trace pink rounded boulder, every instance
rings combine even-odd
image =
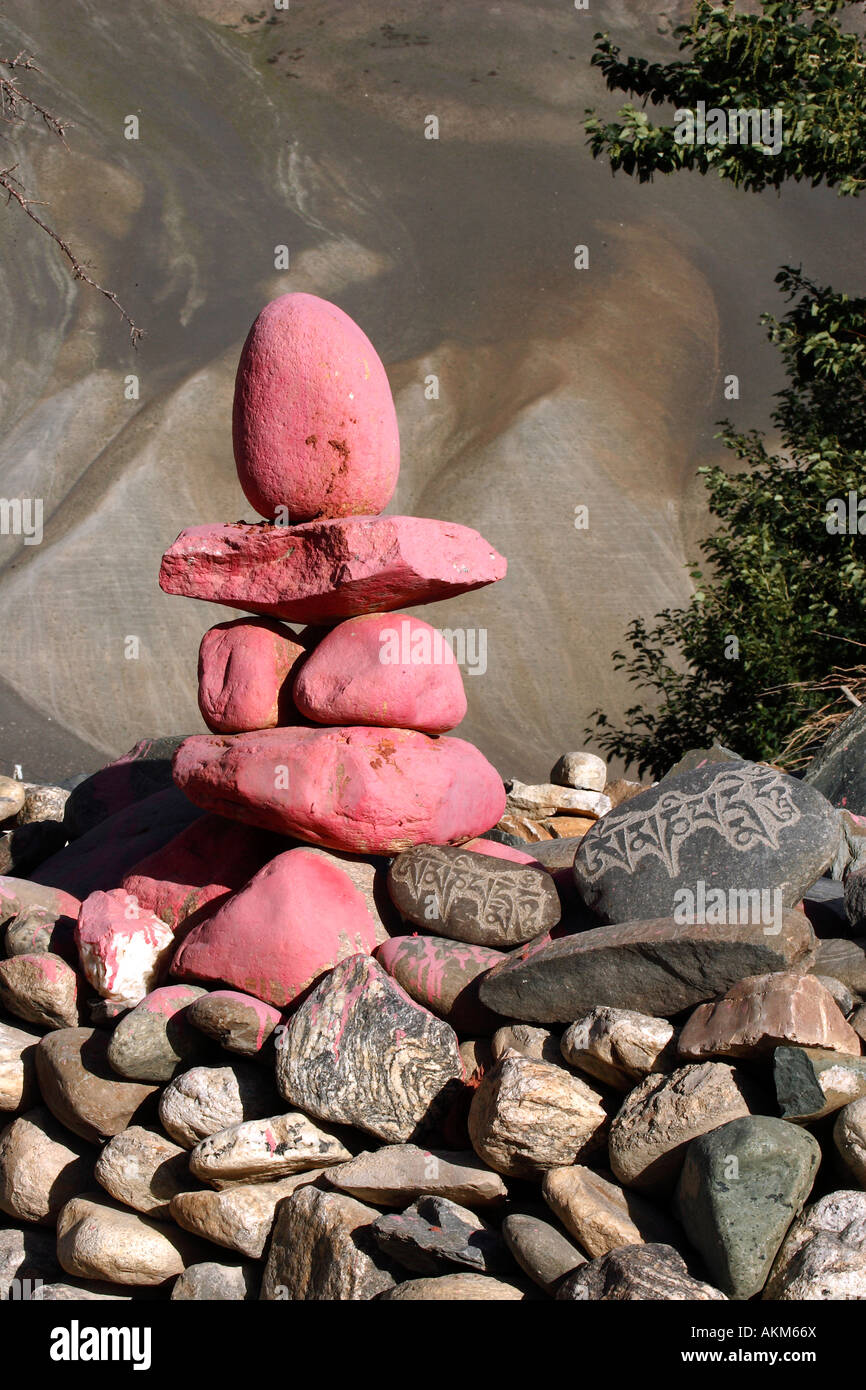
[[[336,864],[302,847],[278,855],[212,916],[188,935],[175,954],[171,974],[181,979],[227,984],[279,1009],[295,1001],[323,974],[345,957],[373,952],[377,933],[362,893]]]
[[[414,729],[433,734],[453,729],[466,715],[466,698],[462,677],[451,648],[440,632],[422,620],[400,613],[366,615],[343,622],[327,634],[296,675],[293,688],[294,703],[301,714],[314,722],[331,725],[361,724]]]
[[[399,431],[387,374],[372,344],[357,324],[336,305],[308,293],[286,293],[265,306],[255,321],[242,350],[236,378],[233,417],[234,452],[240,482],[246,498],[261,515],[272,520],[283,506],[292,524],[317,518],[380,513],[393,495],[399,470]]]
[[[214,733],[233,733],[290,724],[298,720],[291,693],[293,671],[305,654],[305,649],[281,623],[267,618],[243,618],[214,626],[205,633],[200,644],[198,667],[198,704],[204,721]]]
[[[362,854],[393,854],[419,843],[459,843],[482,834],[498,822],[504,812],[505,792],[501,777],[478,749],[463,740],[392,728],[279,729],[228,736],[195,736],[179,746],[172,763],[175,782],[195,804],[227,816],[330,848]]]

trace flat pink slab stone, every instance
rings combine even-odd
[[[163,556],[158,583],[165,592],[209,601],[246,611],[301,622],[328,622],[368,613],[388,611],[445,599],[499,580],[506,574],[506,561],[476,530],[455,523],[405,516],[364,516],[312,521],[292,527],[267,523],[198,526],[184,530]]]
[[[350,727],[313,729],[288,728],[225,736],[194,736],[181,743],[172,762],[175,782],[195,804],[220,814],[330,848],[365,854],[394,854],[417,843],[459,844],[495,826],[504,812],[505,792],[501,777],[478,749],[459,738],[429,736],[419,732],[390,728]]]

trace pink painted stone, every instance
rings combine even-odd
[[[234,990],[214,990],[205,994],[190,1007],[188,1015],[190,1023],[230,1052],[254,1056],[258,1055],[272,1036],[282,1017],[280,1011],[254,996]]]
[[[81,905],[79,898],[60,889],[11,876],[0,875],[0,927],[5,926],[23,911],[32,908],[42,908],[59,918],[65,916],[77,920]]]
[[[506,1020],[483,1005],[478,996],[479,981],[491,969],[506,958],[503,952],[440,937],[414,934],[391,939],[377,948],[375,955],[381,965],[415,1001],[424,1005],[451,1025],[457,1032],[477,1036],[492,1035]]]
[[[292,292],[273,300],[258,314],[242,350],[236,378],[233,417],[234,452],[241,487],[254,508],[270,519],[285,505],[292,520],[380,513],[393,495],[399,471],[400,453],[397,417],[386,372],[375,348],[357,324],[336,305],[308,293]]]
[[[159,984],[167,969],[175,943],[171,928],[158,916],[140,908],[125,890],[91,893],[83,902],[75,934],[82,970],[92,986],[102,997],[133,1008]]]
[[[468,841],[462,848],[481,854],[539,868],[544,867],[539,861],[528,854],[512,846],[496,841],[480,838]]]
[[[214,733],[234,733],[297,723],[298,717],[291,694],[293,673],[306,651],[290,631],[273,618],[241,619],[215,625],[205,633],[200,644],[198,664],[198,705],[204,721]]]
[[[501,817],[505,802],[504,786],[498,773],[474,746],[457,738],[433,738],[415,731],[352,727],[339,729],[281,729],[229,736],[197,736],[186,740],[177,751],[173,765],[175,782],[197,805],[319,845],[362,854],[393,854],[419,843],[460,843],[491,828]]]
[[[329,623],[361,614],[389,611],[448,598],[502,579],[507,563],[475,530],[458,524],[407,516],[362,516],[309,522],[296,526],[239,523],[193,527],[183,531],[163,556],[158,583],[165,592],[209,601],[246,611],[307,623]]]
[[[450,646],[430,624],[405,614],[375,614],[348,619],[329,632],[299,669],[293,685],[294,702],[300,714],[317,723],[332,725],[361,724],[414,729],[433,734],[453,729],[465,716],[467,705],[462,676]]]
[[[372,952],[376,944],[376,930],[362,893],[336,864],[302,847],[281,853],[256,874],[245,888],[231,898],[208,921],[193,929],[180,945],[172,962],[172,974],[179,979],[222,983],[231,986],[280,1009],[300,998],[320,976],[348,956]]]
[[[280,846],[265,832],[216,815],[207,815],[199,818],[161,849],[143,859],[122,879],[120,887],[144,909],[159,916],[174,929],[212,904],[213,908],[246,883]]]

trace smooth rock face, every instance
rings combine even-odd
[[[779,1046],[773,1056],[774,1079],[778,1104],[785,1119],[810,1122],[838,1109],[866,1093],[866,1057],[855,1058],[838,1052],[820,1049],[788,1046]]]
[[[693,1140],[688,1148],[676,1195],[676,1209],[691,1244],[699,1251],[715,1284],[730,1298],[749,1299],[762,1290],[776,1254],[791,1223],[799,1213],[811,1189],[821,1158],[820,1147],[811,1134],[782,1120],[764,1116],[750,1116],[732,1121]]]
[[[280,1204],[263,1279],[261,1296],[264,1301],[367,1301],[392,1288],[395,1282],[391,1264],[379,1249],[369,1229],[379,1216],[376,1210],[341,1194],[321,1191],[306,1185]]]
[[[439,1196],[473,1209],[499,1205],[507,1198],[507,1187],[500,1176],[481,1163],[473,1152],[426,1150],[410,1144],[385,1146],[375,1151],[361,1153],[349,1161],[325,1172],[324,1179],[328,1186],[360,1200],[379,1206],[403,1208],[424,1195]]]
[[[864,750],[866,743],[866,714],[862,707],[853,711],[827,740],[809,765],[803,780],[820,792],[835,806],[857,815],[866,815],[866,779],[863,768]]]
[[[354,727],[338,729],[279,729],[223,737],[205,736],[188,739],[179,749],[174,762],[174,778],[190,799],[206,809],[330,848],[365,854],[393,854],[420,842],[447,843],[479,835],[496,823],[504,806],[505,791],[499,775],[476,748],[456,738],[436,738],[406,730]]]
[[[16,1220],[53,1226],[60,1209],[71,1197],[89,1186],[93,1170],[93,1153],[59,1124],[47,1108],[39,1107],[20,1116],[0,1132],[0,1210]]]
[[[860,994],[866,993],[866,939],[849,940],[842,938],[828,938],[817,941],[815,960],[811,973],[831,975],[839,979],[853,991]]]
[[[587,1011],[568,1028],[561,1039],[561,1053],[566,1062],[618,1091],[630,1091],[636,1081],[653,1072],[670,1072],[676,1067],[676,1029],[665,1020],[628,1010],[600,1006]]]
[[[792,1225],[778,1255],[765,1290],[764,1298],[779,1301],[866,1300],[866,1192],[843,1190],[829,1194],[804,1211]]]
[[[274,299],[259,313],[244,344],[236,376],[233,415],[234,452],[240,483],[250,504],[270,519],[284,506],[291,521],[381,512],[392,496],[398,477],[400,456],[397,418],[386,371],[373,345],[358,325],[337,305],[308,293],[292,292]]]
[[[601,817],[611,810],[611,802],[602,792],[579,789],[548,783],[530,785],[513,778],[508,784],[506,810],[510,813],[527,813],[538,819],[553,816],[560,812]]]
[[[862,1096],[842,1108],[839,1112],[833,1128],[833,1140],[847,1172],[862,1186],[866,1188],[866,1096]]]
[[[533,1060],[509,1051],[484,1076],[473,1098],[469,1115],[469,1133],[475,1151],[490,1167],[506,1176],[538,1179],[546,1170],[573,1163],[599,1146],[606,1120],[600,1094],[562,1068]]]
[[[678,1040],[679,1055],[690,1060],[716,1056],[748,1057],[765,1055],[784,1043],[823,1048],[857,1056],[861,1053],[860,1039],[844,1017],[827,989],[813,976],[789,972],[779,972],[774,974],[748,977],[736,983],[720,1001],[699,1006],[687,1021]]]
[[[505,1244],[524,1273],[547,1292],[552,1294],[563,1278],[586,1262],[579,1249],[550,1222],[526,1213],[514,1212],[506,1215],[501,1228]]]
[[[280,1009],[298,999],[320,976],[348,956],[374,950],[377,934],[362,894],[338,865],[303,848],[291,849],[271,860],[215,914],[185,937],[175,955],[171,971],[176,977],[229,984]]]
[[[89,982],[101,997],[132,1008],[157,986],[167,970],[174,944],[172,929],[160,918],[140,906],[125,890],[118,890],[92,892],[83,903],[75,934],[82,969]]]
[[[109,1039],[106,1033],[98,1029],[68,1028],[47,1034],[37,1046],[35,1059],[39,1085],[46,1104],[55,1116],[65,1127],[86,1140],[97,1143],[124,1130],[135,1120],[151,1108],[148,1103],[158,1090],[154,1085],[120,1079],[110,1068],[107,1057]]]
[[[266,618],[242,619],[215,625],[205,633],[200,644],[198,663],[198,705],[205,723],[212,732],[226,734],[294,724],[299,716],[292,697],[292,685],[297,668],[307,654],[305,646],[298,642],[293,633],[276,620]]]
[[[312,1180],[308,1173],[281,1180],[234,1186],[221,1191],[191,1191],[179,1194],[171,1200],[171,1217],[185,1230],[254,1259],[261,1257],[272,1228],[277,1204],[296,1191],[299,1186]]]
[[[203,993],[188,1009],[188,1022],[229,1051],[240,1055],[255,1057],[263,1052],[282,1016],[279,1010],[250,995],[231,990],[216,990],[209,993]]]
[[[62,1268],[71,1275],[137,1286],[157,1286],[181,1273],[185,1265],[202,1256],[202,1250],[179,1231],[118,1208],[107,1199],[90,1196],[73,1198],[59,1213],[57,1229],[57,1255]]]
[[[551,1209],[591,1258],[596,1258],[622,1246],[646,1243],[681,1244],[681,1236],[675,1225],[664,1213],[636,1194],[625,1191],[596,1172],[580,1164],[551,1170],[545,1176],[541,1192]]]
[[[0,962],[0,1004],[10,1012],[28,1022],[55,1029],[77,1026],[79,1021],[78,978],[75,971],[59,956],[44,953],[18,955]]]
[[[270,1077],[257,1067],[243,1063],[234,1063],[223,1066],[192,1068],[173,1079],[162,1093],[159,1105],[160,1122],[171,1137],[184,1148],[191,1149],[203,1139],[235,1124],[273,1114],[279,1106]]]
[[[592,753],[581,751],[563,753],[555,764],[550,774],[550,783],[565,787],[580,788],[602,792],[606,789],[607,767],[605,760]]]
[[[134,1009],[119,1020],[112,1034],[108,1050],[108,1062],[115,1072],[130,1079],[159,1082],[170,1080],[179,1068],[204,1060],[209,1050],[205,1038],[186,1022],[186,1012],[193,1001],[206,993],[202,989],[188,985],[171,985],[152,991]]]
[[[718,1290],[691,1277],[681,1256],[670,1246],[663,1244],[645,1244],[621,1247],[600,1258],[582,1266],[559,1286],[555,1297],[561,1300],[596,1301],[724,1301],[725,1295]]]
[[[492,1058],[498,1060],[509,1050],[513,1050],[525,1057],[555,1065],[563,1066],[563,1055],[560,1048],[560,1040],[555,1032],[525,1024],[511,1024],[498,1029],[491,1041]]]
[[[503,958],[502,953],[480,946],[468,945],[441,937],[413,935],[393,938],[377,948],[376,959],[412,998],[446,1021],[458,1032],[481,1035],[494,1033],[502,1021],[500,1016],[485,1008],[478,999],[478,981]]]
[[[284,1099],[321,1120],[352,1124],[389,1142],[411,1139],[435,1120],[463,1071],[454,1030],[413,1001],[370,957],[356,956],[343,961],[312,992],[288,1022],[277,1046],[277,1082]]]
[[[804,913],[785,912],[780,933],[771,935],[752,925],[683,925],[670,918],[610,925],[576,933],[551,942],[541,939],[514,952],[485,978],[480,987],[480,998],[488,1007],[510,1016],[536,1022],[570,1022],[598,1004],[667,1018],[723,992],[745,976],[797,968],[809,969],[816,940]]]
[[[328,623],[363,614],[392,611],[442,600],[486,585],[505,577],[506,561],[474,529],[453,523],[406,516],[365,517],[306,522],[298,526],[260,524],[206,525],[185,529],[163,557],[158,583],[165,592],[207,600],[241,610],[301,623]]]
[[[195,1177],[218,1188],[238,1183],[248,1184],[273,1181],[300,1172],[326,1168],[347,1161],[352,1156],[337,1137],[323,1130],[299,1111],[267,1118],[242,1122],[217,1132],[197,1144],[190,1155],[190,1170]]]
[[[397,856],[388,874],[388,893],[405,919],[443,936],[494,949],[506,949],[533,939],[559,922],[562,908],[552,877],[544,870],[446,846],[424,844]]]
[[[528,1296],[523,1288],[506,1280],[469,1272],[461,1272],[435,1277],[407,1280],[381,1296],[384,1301],[524,1301]]]
[[[156,1220],[171,1221],[170,1202],[174,1196],[192,1187],[186,1150],[157,1132],[134,1125],[109,1140],[100,1153],[96,1163],[95,1176],[99,1184],[117,1201]]]
[[[322,857],[337,865],[350,879],[363,896],[376,929],[377,944],[385,943],[393,935],[405,934],[405,926],[387,891],[387,874],[390,861],[387,857],[375,856],[360,857],[350,852],[309,846],[308,852]]]
[[[694,1138],[732,1120],[748,1115],[750,1108],[740,1077],[733,1067],[724,1063],[704,1063],[682,1067],[669,1076],[650,1075],[629,1093],[611,1125],[609,1140],[610,1165],[616,1178],[627,1186],[642,1190],[665,1191],[671,1188],[683,1163],[686,1145]]]
[[[38,1091],[35,1067],[36,1048],[42,1036],[0,1021],[0,1113],[11,1113],[27,1108],[38,1100]]]
[[[198,1264],[188,1266],[172,1286],[171,1301],[255,1301],[258,1296],[259,1277],[257,1266],[246,1264],[223,1264],[213,1261],[204,1261]]]
[[[781,890],[780,905],[791,908],[832,862],[840,837],[838,819],[828,801],[812,788],[765,765],[741,761],[706,766],[671,777],[615,809],[583,837],[573,867],[582,901],[606,923],[656,918],[691,911],[700,915],[698,883],[705,886],[707,920],[713,922],[710,889],[723,889],[728,904],[724,921],[749,910],[749,899],[730,901],[730,892],[753,895],[751,921],[761,921],[760,891],[768,895],[764,917],[772,915],[774,890]]]
[[[398,613],[362,615],[339,624],[323,638],[297,673],[293,687],[293,698],[300,715],[317,723],[332,725],[372,725],[415,729],[432,734],[448,732],[465,718],[467,704],[462,675],[451,647],[440,631],[418,618]]]
[[[420,1275],[447,1272],[454,1268],[468,1268],[477,1272],[493,1273],[513,1270],[513,1265],[499,1233],[484,1224],[471,1212],[444,1198],[425,1195],[401,1213],[380,1216],[373,1225],[372,1232],[381,1250],[405,1269]]]

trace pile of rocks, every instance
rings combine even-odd
[[[466,710],[461,675],[430,626],[396,610],[498,580],[505,563],[474,531],[444,523],[380,515],[397,479],[396,425],[385,375],[371,345],[339,309],[297,294],[268,305],[251,332],[238,371],[234,442],[243,489],[267,521],[185,531],[163,558],[162,587],[254,613],[206,632],[199,663],[199,707],[212,734],[145,742],[74,789],[62,809],[61,832],[26,875],[0,877],[0,1108],[10,1121],[0,1134],[0,1288],[4,1296],[245,1300],[866,1299],[866,943],[859,938],[866,828],[809,784],[720,750],[691,757],[654,787],[608,783],[604,761],[585,751],[561,756],[546,785],[504,784],[476,748],[448,734]],[[515,834],[528,821],[547,834]]]

